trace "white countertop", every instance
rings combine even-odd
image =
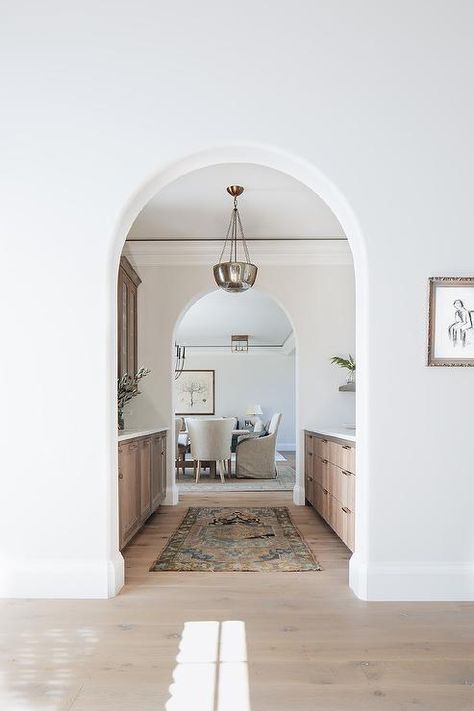
[[[346,427],[342,425],[331,425],[333,426],[315,427],[307,427],[306,429],[310,431],[331,437],[335,437],[346,440],[352,442],[356,442],[356,429]]]
[[[126,429],[118,431],[118,442],[125,441],[132,438],[145,436],[153,434],[159,432],[167,431],[169,429],[166,427],[156,427],[156,426],[152,428],[139,430],[140,429]]]

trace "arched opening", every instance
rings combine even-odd
[[[357,309],[357,358],[360,365],[358,372],[357,421],[358,427],[358,478],[356,554],[352,559],[351,583],[356,592],[363,594],[363,576],[358,573],[361,569],[357,563],[358,559],[362,559],[366,544],[366,533],[364,523],[367,486],[363,468],[367,441],[364,436],[365,404],[363,389],[365,380],[365,300],[366,296],[364,247],[357,222],[345,200],[333,185],[315,169],[307,163],[276,150],[259,147],[236,147],[224,149],[219,149],[190,157],[160,173],[157,177],[144,187],[130,204],[119,229],[122,239],[128,234],[134,218],[153,196],[182,177],[211,166],[224,166],[230,163],[259,165],[284,174],[303,185],[323,200],[337,217],[345,235],[349,239],[354,257],[354,264],[356,275]],[[206,291],[198,279],[195,284],[190,284],[183,290],[181,303],[168,303],[169,311],[168,323],[175,324],[188,305]],[[301,417],[297,413],[297,430],[298,434],[297,463],[298,478],[294,495],[295,503],[304,504],[303,475],[303,441]],[[174,481],[174,458],[169,451],[167,465],[167,487],[166,504],[177,503],[177,491]],[[173,354],[170,348],[165,378],[170,382],[173,363]],[[167,426],[171,427],[174,414],[172,403],[168,408],[165,416]],[[266,287],[285,307],[285,299],[272,290],[271,279]],[[116,536],[117,515],[112,511],[112,535]]]
[[[216,288],[194,299],[179,317],[174,330],[172,343],[186,349],[184,362],[173,376],[173,409],[176,425],[183,430],[178,436],[176,480],[179,492],[222,491],[213,468],[208,468],[204,477],[196,482],[196,471],[186,426],[189,417],[231,417],[235,424],[231,442],[231,455],[226,473],[225,491],[294,491],[296,483],[296,402],[297,338],[291,319],[272,295],[255,287],[237,297]],[[247,463],[243,462],[239,443],[245,439],[266,437],[265,441],[247,443],[254,454],[265,445],[264,465],[254,466],[251,452],[247,452]],[[235,348],[231,343],[233,334],[245,335],[247,340]],[[269,439],[270,422],[275,415],[276,430]]]

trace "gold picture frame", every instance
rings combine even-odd
[[[458,367],[474,367],[474,277],[430,277],[429,283],[428,324],[427,347],[427,366]]]

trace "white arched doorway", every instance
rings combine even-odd
[[[211,414],[217,416],[236,417],[243,424],[246,408],[252,402],[259,402],[263,408],[262,419],[268,422],[275,410],[282,414],[277,443],[277,461],[286,461],[280,453],[281,446],[286,451],[296,450],[297,458],[296,434],[299,430],[297,397],[298,359],[297,337],[291,315],[275,294],[257,286],[243,295],[230,295],[215,288],[197,294],[189,300],[176,321],[171,342],[173,348],[176,342],[187,347],[185,370],[213,369],[215,408]],[[244,354],[230,353],[231,323],[235,333],[250,333],[248,352]],[[172,415],[187,415],[179,410],[176,395],[179,385],[179,377],[174,390]],[[303,482],[296,480],[290,487],[296,502]],[[279,482],[268,480],[263,485],[264,490],[280,489]],[[240,481],[240,490],[244,490],[250,483]],[[183,474],[182,482],[190,479]],[[284,486],[289,486],[287,474]],[[177,481],[176,469],[173,487]],[[172,370],[172,386],[175,379]],[[284,471],[289,469],[282,464]],[[189,489],[196,490],[192,484]]]
[[[357,412],[358,438],[358,483],[356,551],[351,562],[351,585],[358,594],[363,594],[363,581],[358,572],[363,569],[358,561],[364,559],[367,544],[365,520],[368,485],[365,465],[367,446],[364,387],[367,363],[366,354],[366,311],[367,295],[365,246],[357,220],[345,199],[333,184],[313,166],[302,160],[276,149],[259,146],[235,146],[217,148],[190,156],[164,169],[141,188],[131,200],[119,223],[113,264],[117,269],[120,253],[129,230],[136,216],[152,197],[166,186],[190,172],[211,166],[229,163],[254,163],[285,173],[303,184],[323,199],[337,217],[349,241],[353,253],[356,278],[357,330],[358,387]],[[168,489],[167,504],[177,503],[177,492],[174,480],[173,457],[168,458]],[[116,539],[117,516],[116,505],[116,478],[112,476],[111,511],[112,540]],[[304,494],[302,484],[303,472],[299,462],[299,480],[295,488],[294,497],[296,503],[304,504]],[[202,293],[193,293],[186,303],[180,307],[174,317],[176,322],[192,300],[201,297]],[[301,459],[301,431],[299,437],[298,458]],[[173,413],[170,408],[168,423],[171,427]],[[115,328],[113,330],[111,343],[115,344]],[[170,369],[172,362],[172,350],[170,346]],[[113,310],[115,311],[115,291],[113,297]],[[280,300],[282,307],[288,311],[288,307]],[[278,294],[271,293],[278,300]]]

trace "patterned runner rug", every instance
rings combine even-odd
[[[286,506],[274,507],[242,507],[238,509],[229,507],[190,507],[177,531],[173,534],[162,553],[152,566],[149,571],[238,571],[271,572],[317,571],[322,569],[292,522]]]

